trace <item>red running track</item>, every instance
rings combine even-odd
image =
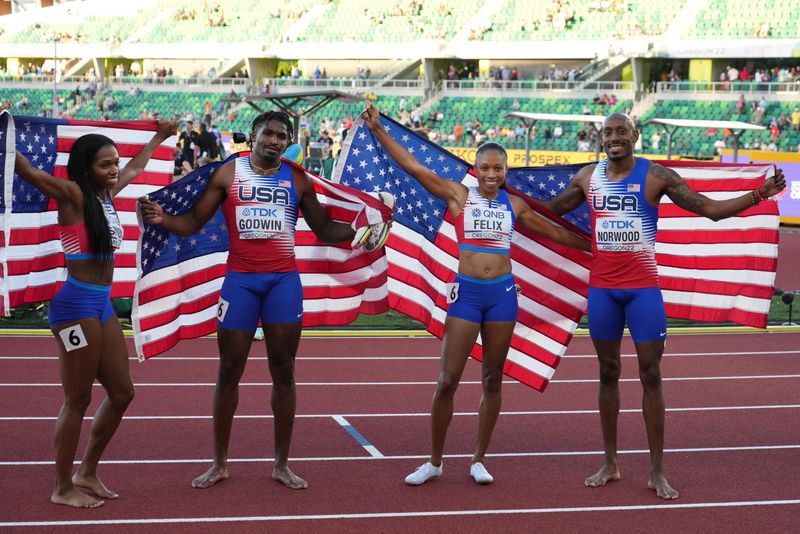
[[[96,510],[74,510],[49,504],[52,481],[52,430],[61,399],[53,339],[3,337],[0,351],[0,531],[161,532],[218,532],[221,527],[244,532],[320,531],[325,532],[477,531],[544,532],[595,530],[666,532],[786,532],[795,528],[800,507],[800,333],[761,333],[713,335],[670,335],[663,367],[667,405],[666,472],[682,498],[667,504],[646,488],[648,457],[640,408],[641,390],[631,346],[625,345],[619,443],[623,479],[604,488],[586,489],[581,481],[599,467],[602,457],[596,402],[596,363],[588,338],[576,338],[544,395],[512,382],[505,383],[503,410],[486,463],[496,479],[493,485],[479,488],[468,476],[469,457],[474,446],[480,390],[478,364],[470,362],[456,398],[456,413],[448,436],[444,478],[414,489],[403,485],[403,477],[425,460],[429,445],[429,405],[438,369],[439,341],[432,339],[303,339],[297,364],[298,410],[292,453],[292,467],[311,484],[308,490],[295,493],[269,480],[273,429],[268,402],[270,389],[263,345],[254,346],[241,389],[241,399],[231,445],[231,478],[208,491],[192,490],[189,481],[208,467],[211,454],[211,399],[216,371],[216,340],[204,339],[181,343],[172,353],[131,367],[138,394],[105,456],[100,476],[123,497]],[[367,450],[341,425],[350,423],[373,448]],[[97,387],[90,414],[104,397]]]

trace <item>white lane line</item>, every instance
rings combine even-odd
[[[665,453],[697,453],[773,451],[800,450],[800,444],[789,444],[785,445],[773,445],[714,447],[673,448],[664,450]],[[430,458],[429,454],[417,455],[346,456],[324,457],[292,457],[291,462],[322,462],[345,461],[384,460],[416,460]],[[495,453],[486,455],[491,458],[567,457],[598,456],[604,455],[604,451],[552,451]],[[213,460],[207,458],[196,459],[154,459],[102,460],[100,464],[109,465],[157,465],[209,463]],[[43,461],[6,461],[0,462],[0,467],[49,466],[53,466],[53,459]],[[259,458],[240,458],[228,459],[228,463],[272,463],[276,459],[265,457]],[[649,449],[618,450],[621,455],[650,455]],[[445,454],[443,458],[452,459],[472,458],[473,453]],[[74,464],[78,465],[80,461],[75,459]]]
[[[800,374],[778,374],[774,375],[743,375],[696,377],[663,377],[662,382],[696,381],[760,380],[765,379],[793,379],[800,378]],[[437,381],[352,381],[348,382],[298,382],[295,386],[401,386],[436,385]],[[215,387],[216,383],[194,382],[181,382],[169,383],[156,382],[152,383],[135,383],[135,387]],[[61,383],[0,383],[0,387],[17,387],[21,388],[34,387],[62,387]],[[567,384],[598,383],[599,379],[563,379],[550,381],[550,384]],[[271,382],[243,382],[238,385],[242,387],[254,386],[258,387],[271,386]],[[461,381],[459,385],[480,385],[482,381]],[[618,382],[640,382],[640,378],[622,378]],[[508,379],[505,385],[510,386],[523,384]],[[93,387],[102,387],[100,383],[95,383]]]
[[[421,361],[439,360],[440,356],[298,356],[295,360],[322,361]],[[795,354],[800,354],[800,350],[780,350],[776,351],[748,351],[726,352],[689,352],[664,354],[664,358],[677,357],[732,356],[779,356]],[[163,356],[146,361],[145,364],[168,363],[172,361],[219,361],[219,356]],[[58,356],[0,356],[0,360],[34,360],[57,361]],[[564,355],[563,359],[597,359],[596,354],[584,354]],[[247,361],[267,361],[266,357],[251,356]],[[636,354],[623,354],[621,358],[637,358]],[[137,358],[131,357],[131,361],[139,362]]]
[[[340,415],[331,416],[339,425],[343,427],[346,432],[373,457],[380,458],[385,456],[361,434],[352,424],[348,422],[346,418]]]
[[[665,408],[667,412],[742,411],[788,409],[800,409],[800,404],[776,405],[716,406]],[[294,417],[298,419],[333,418],[373,418],[430,417],[430,412],[388,413],[317,414],[298,414]],[[598,409],[585,409],[575,410],[566,409],[562,410],[503,411],[499,414],[505,416],[574,415],[598,414]],[[192,420],[212,420],[212,415],[127,415],[123,418],[127,421],[153,421],[162,420],[169,421]],[[0,418],[0,422],[7,421],[56,421],[58,416],[7,416]],[[246,420],[253,420],[274,419],[272,414],[241,414],[233,416],[235,419]],[[477,416],[478,412],[454,412],[453,416]],[[641,413],[640,407],[631,409],[620,409],[620,413]]]
[[[700,503],[665,503],[641,505],[624,505],[577,507],[565,507],[470,510],[444,510],[403,512],[349,513],[351,514],[318,514],[271,516],[190,517],[89,520],[6,522],[0,522],[0,527],[38,527],[161,524],[248,522],[308,521],[329,520],[378,519],[428,517],[522,515],[538,514],[611,512],[653,510],[663,511],[668,510],[731,508],[766,506],[800,506],[800,499],[786,500],[706,502]]]

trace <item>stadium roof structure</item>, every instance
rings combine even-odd
[[[680,128],[685,127],[726,129],[730,129],[734,142],[733,162],[738,162],[739,137],[747,130],[765,130],[766,127],[739,121],[706,120],[662,118],[654,118],[646,121],[644,124],[658,124],[666,127],[667,135],[667,159],[671,159],[672,139],[675,132]]]
[[[599,115],[571,114],[558,114],[540,113],[518,112],[514,111],[505,115],[506,119],[516,118],[520,120],[527,129],[525,143],[525,165],[528,166],[530,159],[530,134],[532,129],[539,120],[552,121],[592,123],[596,130],[600,131],[600,126],[607,117]],[[599,160],[600,143],[596,143],[596,160]]]
[[[243,101],[260,112],[266,111],[256,102],[269,101],[292,117],[296,134],[299,133],[300,116],[309,116],[329,103],[338,99],[348,102],[355,102],[365,99],[362,95],[335,90],[311,90],[307,91],[300,91],[282,94],[247,95]],[[223,100],[233,102],[241,102],[241,98],[229,98]],[[302,139],[296,139],[298,143]]]

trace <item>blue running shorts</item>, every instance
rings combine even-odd
[[[301,322],[303,314],[303,291],[298,271],[267,273],[238,272],[228,270],[222,286],[217,313],[219,326],[227,329],[253,331],[257,328],[260,319],[263,324],[292,323]]]
[[[626,320],[634,343],[662,340],[666,339],[667,327],[665,308],[661,291],[658,287],[630,289],[611,289],[590,287],[588,294],[588,321],[591,338],[599,340],[621,340]]]
[[[58,325],[88,318],[98,319],[102,325],[115,314],[110,298],[111,286],[105,286],[85,283],[68,276],[66,282],[53,298],[48,309],[48,322],[51,328]]]
[[[447,301],[449,305],[447,315],[477,323],[488,322],[501,322],[516,321],[518,313],[518,302],[517,291],[513,276],[511,273],[494,279],[480,279],[458,274],[452,284],[448,284],[447,291]]]

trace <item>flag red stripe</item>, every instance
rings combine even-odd
[[[705,308],[695,304],[691,306],[669,303],[665,303],[668,317],[679,319],[718,323],[731,322],[756,328],[766,328],[767,324],[767,315],[736,309],[719,309]]]
[[[741,230],[737,229],[713,231],[707,230],[695,230],[691,232],[684,230],[659,230],[657,234],[657,243],[690,244],[696,243],[700,244],[747,243],[762,243],[777,244],[779,239],[779,232],[775,229],[754,228]]]
[[[774,289],[772,286],[760,286],[756,285],[683,278],[667,277],[659,277],[659,284],[662,290],[671,290],[701,294],[734,296],[738,295],[761,299],[771,299]]]
[[[137,296],[140,308],[151,302],[162,298],[180,293],[184,291],[188,288],[197,286],[203,284],[212,280],[224,277],[227,271],[227,264],[216,264],[204,269],[196,271],[192,273],[188,273],[179,278],[160,281],[158,271],[154,271],[145,276],[139,284],[144,285],[144,280],[150,280],[154,279],[159,280],[159,284],[140,290]]]
[[[777,258],[773,258],[752,256],[724,256],[718,255],[705,257],[699,256],[682,256],[662,254],[656,254],[656,261],[659,266],[684,268],[688,269],[719,270],[723,264],[726,270],[752,270],[774,272],[777,268]]]

